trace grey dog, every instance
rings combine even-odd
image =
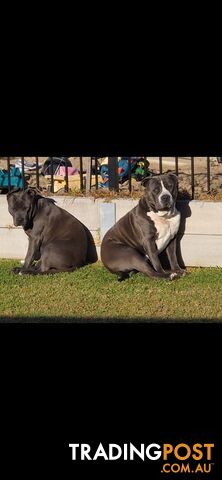
[[[101,258],[105,266],[113,273],[117,274],[120,281],[128,277],[130,272],[141,272],[147,276],[171,280],[185,273],[179,266],[176,254],[176,236],[179,229],[180,221],[180,214],[176,209],[175,205],[178,191],[178,181],[176,175],[169,173],[161,175],[155,175],[151,177],[147,177],[143,182],[145,189],[144,195],[140,200],[137,206],[119,220],[106,234],[103,239],[101,247]],[[171,271],[167,272],[163,269],[158,255],[165,250],[170,264]]]
[[[28,187],[25,191],[17,190],[12,191],[7,194],[8,208],[10,214],[12,215],[15,226],[22,226],[29,239],[28,249],[23,267],[13,269],[14,273],[27,274],[44,274],[62,272],[70,272],[89,263],[94,263],[97,259],[96,249],[90,232],[81,222],[69,213],[56,205],[53,199],[43,197],[34,189]]]

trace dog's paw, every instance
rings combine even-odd
[[[121,282],[129,278],[129,274],[127,273],[121,272],[118,276],[117,278],[118,282]]]
[[[184,276],[189,274],[189,272],[187,270],[183,269],[179,269],[177,270],[176,271],[177,275],[180,276]]]
[[[171,281],[177,278],[178,278],[179,275],[175,272],[171,272],[173,273],[170,273],[169,278]]]
[[[12,272],[16,274],[20,274],[21,270],[21,268],[19,267],[14,267],[12,270]]]

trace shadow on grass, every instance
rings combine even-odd
[[[72,316],[68,317],[48,317],[42,316],[38,317],[20,316],[8,317],[4,316],[0,316],[0,324],[38,324],[42,325],[57,324],[133,324],[142,325],[145,323],[166,325],[167,324],[177,324],[177,325],[190,323],[194,324],[198,324],[202,323],[206,324],[213,323],[218,324],[222,323],[222,319],[206,318],[202,318],[198,319],[190,318],[183,319],[179,318],[169,318],[165,319],[164,317],[155,318],[141,317],[126,317],[128,318],[120,317],[76,317]]]

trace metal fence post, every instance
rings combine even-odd
[[[25,179],[24,164],[24,157],[21,157],[22,167],[22,177],[23,187],[22,187],[24,191],[25,187]]]
[[[92,166],[92,157],[88,157],[86,161],[87,162],[86,173],[86,191],[89,192],[91,188],[91,182]]]
[[[179,156],[175,157],[175,172],[178,177],[178,157]]]
[[[132,190],[132,175],[131,168],[131,164],[132,162],[130,157],[128,160],[128,172],[129,184],[128,188],[131,193]]]
[[[210,157],[207,157],[207,190],[209,193],[210,189],[210,182],[211,184],[210,175]]]
[[[50,161],[51,169],[51,190],[50,188],[52,194],[53,192],[54,194],[54,179],[53,164],[53,157],[51,157],[51,163]]]
[[[39,188],[39,157],[36,157],[36,184],[38,190]]]
[[[8,179],[8,189],[10,192],[11,188],[11,179],[10,164],[10,157],[7,157],[7,163]]]
[[[67,192],[68,194],[69,188],[69,183],[68,172],[67,159],[65,159],[65,192]]]
[[[98,188],[98,160],[96,156],[95,158],[95,181],[96,191]]]
[[[195,193],[195,181],[194,166],[194,157],[191,157],[191,185],[192,199],[194,199]]]
[[[80,190],[83,191],[83,157],[80,157],[80,171],[79,169],[80,173]]]
[[[109,183],[109,189],[117,192],[119,191],[118,172],[118,157],[108,157],[108,165]]]

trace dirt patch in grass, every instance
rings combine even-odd
[[[20,317],[36,321],[43,316],[49,322],[57,319],[67,322],[87,319],[87,321],[100,321],[106,319],[111,322],[116,321],[130,322],[135,321],[222,321],[222,304],[220,300],[222,293],[222,268],[197,268],[189,269],[189,275],[172,282],[155,280],[145,277],[141,274],[134,274],[126,281],[119,283],[115,277],[104,268],[100,262],[94,265],[87,266],[72,273],[65,273],[48,276],[17,276],[11,272],[11,268],[20,263],[10,260],[1,260],[0,265],[0,321],[13,321]]]

